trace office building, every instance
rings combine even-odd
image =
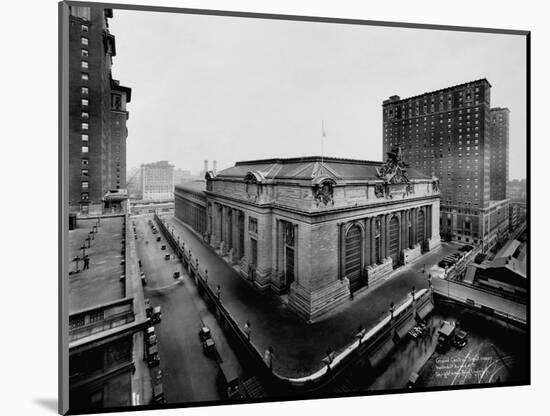
[[[142,164],[141,167],[141,182],[142,200],[155,200],[157,201],[170,200],[174,198],[174,166],[165,161],[154,162],[156,163]]]

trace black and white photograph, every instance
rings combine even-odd
[[[530,31],[390,22],[64,1],[59,3],[60,79],[60,355],[61,410],[73,414],[270,402],[420,392],[428,396],[436,391],[523,386],[531,383],[530,173]]]

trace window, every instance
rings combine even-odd
[[[88,106],[89,101],[87,100],[89,99],[82,99],[81,101],[81,105],[84,106]]]
[[[87,130],[88,128],[88,123],[81,123],[81,127],[83,130]]]
[[[88,169],[82,169],[81,172],[81,176],[84,177],[88,177],[89,172]]]
[[[83,166],[87,166],[89,163],[88,159],[82,159],[81,162]]]
[[[86,153],[87,154],[89,149],[87,145],[86,146],[82,146],[82,153]]]
[[[86,49],[82,49],[81,52],[81,56],[84,57],[88,57],[89,55],[88,50]]]
[[[82,189],[88,189],[88,185],[89,185],[88,181],[84,181],[80,184],[82,184]]]
[[[90,193],[85,192],[81,193],[81,200],[89,200],[89,194]]]
[[[84,95],[88,95],[89,92],[88,87],[81,87],[81,94]]]
[[[81,115],[82,119],[89,119],[89,113],[87,112],[82,112]]]
[[[81,75],[81,79],[85,81],[86,81],[90,78],[89,77],[87,73],[82,73]]]
[[[81,28],[83,32],[87,32],[89,31],[89,27],[86,25],[81,25]]]
[[[81,61],[81,68],[84,69],[88,69],[88,62],[86,61]]]
[[[250,217],[249,220],[249,231],[255,233],[257,233],[257,219],[255,218]]]
[[[88,135],[86,134],[82,134],[81,137],[82,141],[86,141],[86,143],[89,139]]]
[[[82,45],[88,45],[88,38],[83,36],[82,38],[81,36],[81,41]]]
[[[94,323],[100,321],[104,319],[104,310],[98,310],[100,311],[95,311],[90,313],[89,317],[90,323]]]

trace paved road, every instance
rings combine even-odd
[[[249,319],[252,327],[251,341],[255,344],[258,350],[263,352],[271,345],[274,349],[273,369],[275,373],[285,377],[302,377],[312,374],[323,366],[322,362],[328,347],[337,351],[352,342],[360,323],[367,329],[373,326],[388,313],[390,302],[398,304],[407,298],[413,285],[417,290],[427,286],[427,275],[422,273],[422,266],[425,262],[427,269],[449,253],[455,251],[458,246],[444,243],[442,248],[427,254],[421,261],[408,266],[377,288],[357,296],[338,311],[317,322],[308,324],[289,309],[281,297],[270,293],[260,294],[239,276],[226,262],[221,259],[186,226],[171,215],[163,216],[175,229],[177,234],[192,252],[194,258],[199,258],[201,270],[208,268],[209,284],[213,287],[220,283],[222,294],[221,299],[236,321],[243,324]]]
[[[167,402],[172,403],[210,401],[220,399],[215,380],[218,370],[216,362],[204,354],[198,335],[201,320],[211,328],[214,340],[222,357],[240,368],[236,359],[214,317],[207,309],[190,278],[184,274],[182,265],[175,257],[163,236],[160,243],[155,241],[160,234],[153,235],[148,222],[151,217],[142,216],[133,218],[138,232],[137,249],[148,284],[145,288],[145,297],[150,299],[153,306],[161,305],[162,311],[162,322],[156,326],[164,389]],[[183,276],[180,282],[173,280],[173,271],[180,271]],[[171,253],[171,260],[164,260],[165,253]],[[162,243],[166,245],[166,251],[161,250]]]

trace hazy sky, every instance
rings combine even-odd
[[[394,94],[404,98],[485,77],[492,84],[491,105],[510,108],[510,179],[526,177],[526,98],[525,37],[519,36],[303,22],[115,10],[109,28],[116,38],[117,55],[114,59],[113,76],[132,89],[132,100],[129,106],[127,161],[128,167],[159,160],[169,160],[178,167],[199,172],[205,159],[218,161],[218,170],[227,167],[239,160],[321,154],[321,119],[325,124],[324,155],[372,160],[382,160],[382,101]]]

